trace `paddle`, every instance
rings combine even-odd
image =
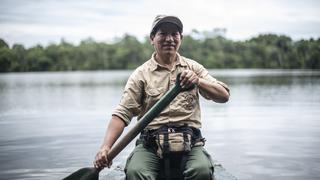
[[[187,89],[181,87],[180,84],[180,74],[178,74],[175,85],[151,108],[148,111],[135,125],[133,128],[128,131],[126,135],[125,135],[112,147],[108,153],[108,158],[111,160],[115,158],[137,135],[170,103],[181,91],[189,90],[190,89],[194,87],[191,87]],[[87,168],[82,168],[63,179],[64,180],[98,180],[101,169],[86,167]]]

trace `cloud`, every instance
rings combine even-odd
[[[46,45],[50,42],[58,42],[61,38],[76,43],[86,38],[91,37],[96,40],[103,41],[109,40],[127,33],[137,36],[139,39],[143,39],[149,32],[153,18],[158,14],[171,14],[179,16],[184,23],[186,33],[190,33],[194,29],[202,31],[209,31],[215,28],[227,28],[227,37],[238,40],[244,40],[260,33],[269,32],[281,34],[286,34],[296,39],[313,37],[319,38],[320,19],[319,12],[320,2],[309,0],[302,1],[286,0],[272,0],[266,1],[244,0],[240,1],[232,0],[227,1],[221,0],[188,0],[180,1],[164,0],[160,1],[142,0],[131,1],[127,0],[79,0],[75,1],[71,0],[3,0],[0,9],[0,37],[5,39],[9,44],[20,43],[30,46],[39,43]]]

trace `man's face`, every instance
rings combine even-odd
[[[158,54],[165,55],[175,55],[179,48],[181,44],[182,35],[180,33],[177,26],[171,23],[162,23],[154,36],[151,36],[151,44],[153,44],[155,49]]]

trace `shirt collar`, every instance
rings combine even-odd
[[[161,66],[155,59],[155,57],[156,53],[154,52],[151,57],[151,70],[154,71],[159,67],[161,67]],[[187,64],[183,57],[179,55],[181,54],[177,53],[177,61],[176,66],[187,66]]]

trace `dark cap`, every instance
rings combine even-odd
[[[178,17],[174,16],[162,15],[157,15],[154,20],[152,26],[151,33],[150,31],[150,36],[156,33],[155,31],[156,31],[158,26],[163,23],[172,23],[176,25],[177,25],[179,32],[182,33],[183,29],[183,25],[181,21]]]

